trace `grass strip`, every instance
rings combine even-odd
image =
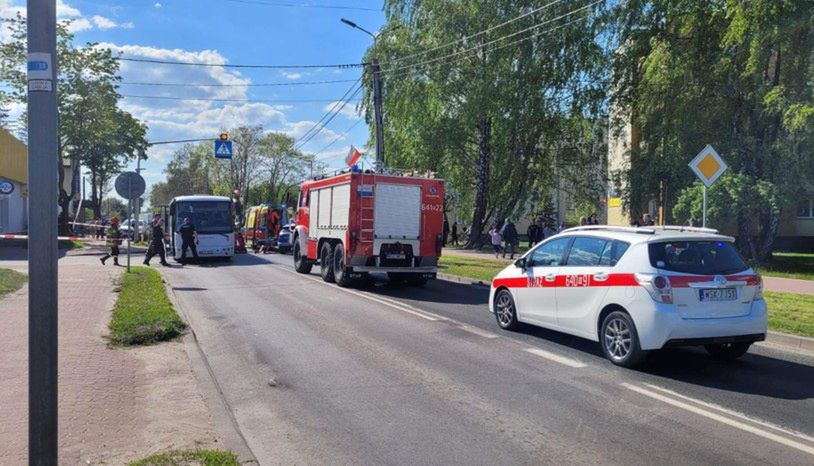
[[[112,343],[119,345],[144,345],[169,340],[181,334],[186,326],[173,308],[167,296],[161,276],[157,271],[147,267],[136,266],[131,268],[131,272],[122,274],[121,291],[113,311],[113,317],[109,327],[112,332]]]
[[[773,330],[798,335],[810,337],[814,337],[814,296],[790,293],[764,291],[764,296],[767,302],[769,317],[769,327]]]
[[[455,255],[447,255],[441,257],[439,263],[439,272],[470,278],[490,283],[493,277],[510,263],[509,261],[491,259],[483,257],[466,257]]]
[[[766,266],[760,267],[758,270],[762,275],[775,277],[801,279],[808,280],[814,280],[814,254],[810,253],[789,253],[775,252],[773,254],[772,263]]]
[[[229,451],[209,450],[197,450],[193,451],[174,451],[158,454],[133,462],[129,463],[130,466],[185,466],[190,465],[213,466],[239,466],[238,460],[235,454]]]
[[[24,274],[10,269],[0,268],[0,297],[18,290],[27,282],[27,276]]]

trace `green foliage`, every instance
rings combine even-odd
[[[774,252],[770,263],[759,268],[758,270],[762,275],[807,280],[814,280],[814,253],[798,253]]]
[[[156,271],[147,267],[131,267],[131,272],[122,274],[121,290],[116,304],[113,310],[113,316],[109,327],[112,333],[111,339],[114,344],[127,346],[150,344],[171,339],[181,334],[186,326],[173,308],[167,297],[161,275]]]
[[[0,298],[7,294],[11,293],[20,289],[27,281],[27,277],[26,275],[10,269],[0,268]]]
[[[753,228],[757,229],[760,221],[778,213],[781,206],[781,202],[777,188],[771,182],[760,180],[756,182],[746,175],[737,173],[722,176],[713,186],[708,189],[707,202],[707,225],[716,228],[732,229],[741,217],[745,218],[752,222]],[[699,181],[691,186],[682,190],[679,194],[673,210],[673,216],[676,223],[681,224],[692,218],[700,220],[703,214],[703,186]]]
[[[103,200],[101,208],[101,214],[108,219],[115,217],[119,217],[121,219],[127,218],[127,205],[123,201],[118,198],[111,197]]]
[[[472,257],[465,257],[457,255],[446,255],[442,256],[439,262],[439,272],[478,280],[489,282],[511,261],[503,260],[490,259],[487,254],[473,254]]]
[[[129,466],[185,466],[189,465],[212,466],[239,466],[239,462],[235,454],[229,451],[209,450],[196,450],[194,451],[175,451],[164,453],[156,454],[138,461],[129,463]]]

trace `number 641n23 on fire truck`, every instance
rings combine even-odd
[[[318,262],[323,280],[336,283],[343,287],[352,285],[355,280],[366,278],[372,272],[386,273],[392,282],[407,282],[421,286],[428,280],[436,277],[443,239],[444,181],[431,177],[405,176],[357,171],[350,171],[327,177],[317,178],[304,182],[300,188],[293,244],[294,261],[297,272],[310,273],[312,266]]]

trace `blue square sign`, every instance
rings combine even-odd
[[[214,148],[214,154],[216,158],[228,159],[232,158],[232,141],[226,141],[216,140]]]

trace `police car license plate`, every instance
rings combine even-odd
[[[731,301],[737,299],[737,290],[734,288],[723,288],[719,289],[700,289],[700,300],[708,302],[717,301]]]

